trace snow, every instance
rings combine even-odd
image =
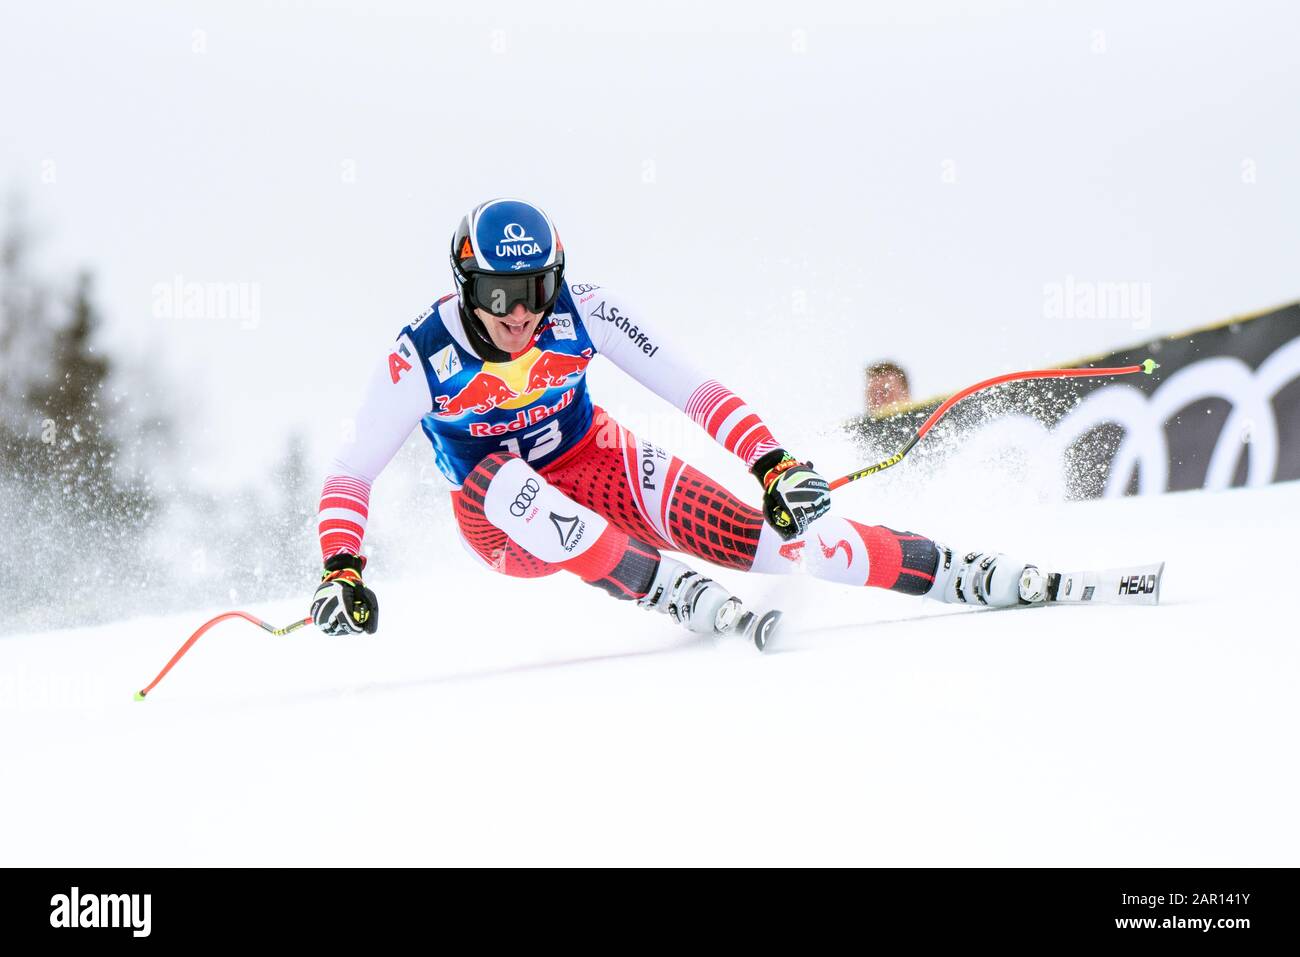
[[[1300,485],[1004,509],[991,521],[947,516],[921,501],[913,514],[976,538],[1061,567],[1169,560],[1159,608],[1064,607],[984,613],[809,580],[717,575],[740,594],[785,606],[789,625],[765,656],[744,643],[701,640],[567,577],[513,581],[473,566],[457,547],[407,582],[374,581],[383,605],[378,637],[330,640],[309,629],[278,640],[239,620],[210,631],[143,704],[131,700],[198,624],[224,608],[0,640],[1,863],[7,866],[199,865],[716,864],[1291,866],[1300,850],[1294,734],[1300,712],[1293,604],[1287,581],[1272,582],[1278,546],[1300,534]],[[302,616],[302,602],[249,608],[277,624]],[[839,502],[873,502],[871,492],[847,489]]]

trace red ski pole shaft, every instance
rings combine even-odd
[[[944,415],[961,400],[977,392],[1006,382],[1036,379],[1114,376],[1138,373],[1151,374],[1159,365],[1149,358],[1140,364],[1122,367],[1105,368],[1033,370],[1006,374],[985,380],[970,386],[951,396],[945,401],[928,417],[899,450],[884,460],[858,470],[831,482],[830,489],[836,489],[849,483],[884,470],[900,462]]]
[[[286,635],[311,623],[313,619],[309,617],[278,628],[248,613],[241,611],[231,611],[216,616],[199,627],[180,648],[152,681],[147,686],[136,693],[135,700],[142,701],[193,646],[201,636],[218,623],[231,618],[241,618],[257,625],[273,635],[280,636]]]

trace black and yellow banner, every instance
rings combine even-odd
[[[1023,449],[1059,472],[1059,484],[1070,498],[1086,498],[1261,485],[1300,478],[1300,302],[1276,310],[1136,345],[1067,365],[1099,368],[1132,365],[1152,357],[1161,365],[1153,376],[1011,383],[961,401],[912,455],[917,462],[978,450]],[[860,418],[845,426],[868,451],[893,451],[944,400],[943,396],[907,407],[883,419]]]

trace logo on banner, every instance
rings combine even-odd
[[[975,429],[958,454],[980,456],[994,448],[1014,447],[1042,460],[1064,488],[1068,488],[1067,455],[1072,445],[1096,428],[1112,423],[1124,430],[1110,461],[1102,497],[1123,497],[1133,472],[1137,471],[1139,495],[1168,491],[1172,468],[1183,463],[1172,461],[1166,424],[1184,410],[1206,400],[1223,400],[1231,407],[1207,455],[1200,460],[1208,462],[1201,487],[1215,491],[1231,487],[1243,451],[1246,458],[1246,486],[1268,485],[1276,476],[1283,432],[1275,412],[1273,399],[1285,387],[1300,378],[1300,337],[1280,345],[1255,371],[1235,355],[1212,356],[1190,363],[1172,374],[1150,394],[1129,384],[1115,383],[1089,391],[1075,407],[1049,428],[1032,416],[1017,413],[1001,416]]]

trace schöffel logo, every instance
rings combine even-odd
[[[525,482],[516,495],[510,507],[511,514],[521,518],[540,491],[540,485],[536,480],[530,477]]]
[[[503,237],[497,244],[495,248],[497,257],[501,258],[542,255],[542,249],[535,239],[527,234],[526,228],[517,223],[507,223],[503,230]]]
[[[607,301],[603,301],[592,311],[592,315],[606,322],[613,323],[615,327],[626,333],[629,338],[637,346],[648,356],[653,357],[657,352],[658,346],[648,339],[647,334],[642,331],[614,306],[607,306]]]
[[[151,894],[81,894],[78,887],[73,886],[69,894],[57,894],[51,898],[50,925],[55,928],[130,928],[134,937],[149,937],[151,928]]]
[[[1131,575],[1120,580],[1118,594],[1125,595],[1150,594],[1155,592],[1156,588],[1157,576],[1153,575]]]
[[[585,531],[585,524],[577,515],[568,517],[552,512],[550,518],[556,528],[559,535],[561,544],[566,552],[571,552],[582,539]]]

